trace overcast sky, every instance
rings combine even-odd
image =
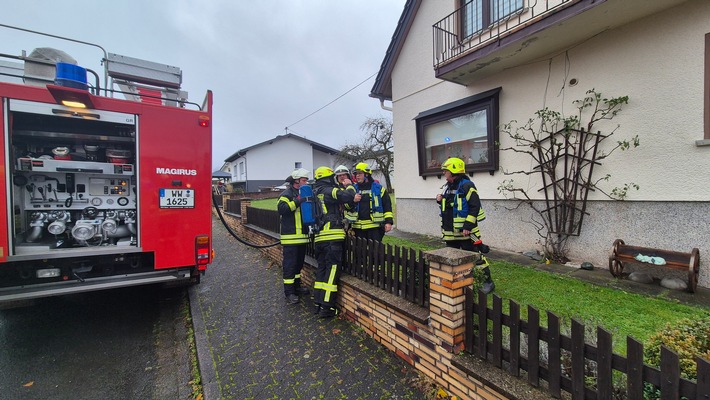
[[[337,149],[347,143],[357,143],[362,136],[361,125],[368,117],[391,117],[389,112],[381,109],[379,101],[368,96],[404,6],[405,0],[125,0],[114,2],[95,0],[23,0],[4,2],[0,23],[101,45],[108,52],[180,67],[183,74],[183,90],[188,91],[190,101],[201,104],[207,89],[214,91],[213,130],[213,169],[218,169],[226,158],[238,150],[286,133],[285,127],[291,132]],[[19,55],[23,49],[29,53],[36,47],[53,47],[67,52],[83,66],[100,72],[103,53],[97,48],[0,27],[0,53]],[[298,121],[343,95],[343,97],[302,121]]]

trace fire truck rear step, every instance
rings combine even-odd
[[[125,287],[161,283],[176,283],[182,281],[186,283],[190,281],[191,277],[191,269],[172,269],[168,270],[126,275],[109,276],[105,277],[85,279],[84,282],[77,280],[68,281],[35,285],[30,288],[26,287],[13,287],[0,289],[0,302],[23,300],[54,296]]]

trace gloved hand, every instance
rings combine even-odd
[[[485,254],[489,253],[490,249],[488,245],[483,244],[482,240],[478,240],[473,243],[473,245],[474,251],[481,252],[479,253]]]

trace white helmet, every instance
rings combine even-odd
[[[339,165],[335,168],[334,173],[336,176],[337,177],[338,175],[345,174],[350,175],[350,171],[349,170],[346,166],[342,165]]]
[[[295,180],[299,179],[300,178],[308,178],[309,171],[305,169],[301,168],[297,168],[299,169],[295,169],[291,174],[291,177]]]

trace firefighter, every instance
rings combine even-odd
[[[336,183],[342,188],[355,192],[356,190],[351,179],[350,172],[346,166],[342,165],[338,165],[334,171]],[[345,203],[341,208],[344,213],[354,210],[356,203]],[[345,229],[346,233],[350,232],[350,223],[345,217],[344,219]]]
[[[447,182],[443,194],[436,195],[436,200],[440,207],[442,234],[447,246],[480,253],[481,258],[477,263],[477,268],[481,269],[486,278],[482,290],[487,294],[496,289],[492,279],[488,262],[484,254],[489,253],[489,248],[482,243],[478,222],[485,220],[485,214],[475,185],[466,174],[464,161],[458,158],[449,158],[441,166]]]
[[[353,191],[339,187],[334,180],[334,172],[330,167],[322,166],[315,170],[314,194],[322,210],[322,220],[319,225],[319,229],[315,236],[315,252],[318,264],[315,275],[314,294],[314,301],[316,305],[316,311],[320,318],[331,318],[336,316],[338,312],[336,307],[335,296],[338,290],[339,278],[341,272],[343,247],[345,235],[341,205],[359,201],[360,197]]]
[[[369,240],[373,240],[381,242],[385,233],[391,231],[393,224],[393,216],[391,200],[385,188],[378,182],[372,178],[372,171],[367,163],[360,162],[354,167],[353,176],[356,182],[355,187],[357,193],[361,194],[362,200],[357,204],[353,210],[346,211],[346,218],[350,223],[357,237]]]
[[[303,225],[301,217],[301,201],[299,193],[300,186],[307,183],[309,171],[302,168],[293,171],[286,180],[289,184],[288,188],[282,192],[278,200],[277,207],[280,217],[280,241],[283,251],[283,276],[284,292],[288,303],[293,304],[299,303],[299,295],[308,294],[308,288],[301,287],[300,274],[305,258],[307,246],[309,242],[309,233]]]
[[[353,184],[349,169],[343,164],[336,166],[334,171],[336,183],[342,188],[355,192],[355,188]],[[350,226],[350,222],[345,218],[343,218],[344,228],[347,237],[352,236],[353,232]],[[341,206],[341,211],[343,211],[343,215],[348,212],[354,209],[356,203],[347,203]],[[342,257],[342,263],[346,263],[348,255],[348,244],[346,241],[343,246]]]
[[[337,182],[341,187],[346,188],[352,184],[352,182],[349,169],[343,165],[339,165],[335,168],[334,172]]]

